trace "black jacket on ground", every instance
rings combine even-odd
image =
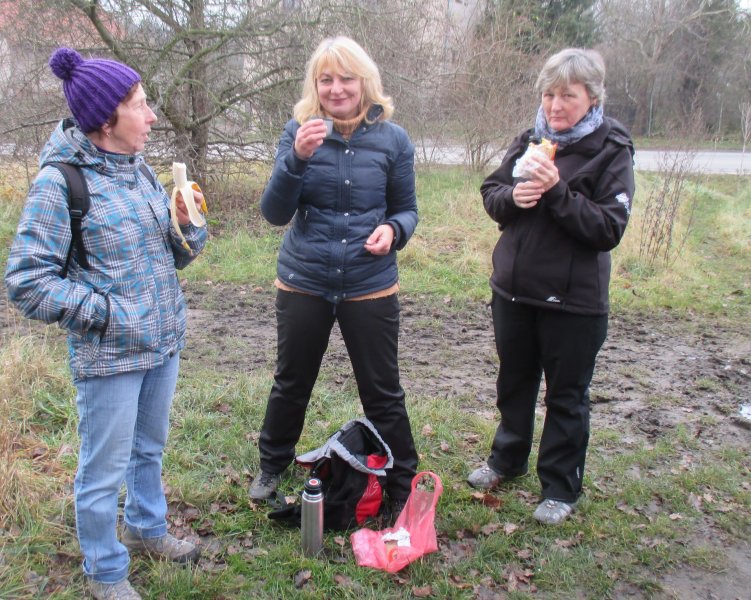
[[[511,176],[514,164],[528,146],[534,130],[525,131],[512,142],[499,168],[486,178],[481,187],[485,211],[497,222],[502,233],[493,253],[493,273],[490,280],[491,288],[502,297],[517,302],[584,315],[601,315],[609,312],[608,293],[611,263],[609,251],[617,246],[623,235],[629,218],[634,190],[633,145],[627,130],[614,119],[607,118],[597,130],[556,153],[554,162],[559,171],[560,181],[545,193],[534,208],[522,209],[516,206],[512,197],[513,187],[519,180]]]

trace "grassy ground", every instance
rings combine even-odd
[[[660,597],[659,575],[677,567],[722,572],[726,558],[717,546],[691,542],[709,532],[737,544],[751,541],[751,484],[747,446],[707,445],[681,425],[655,439],[634,439],[618,425],[594,431],[585,486],[587,493],[576,516],[560,528],[542,528],[530,515],[539,498],[536,479],[531,475],[494,494],[478,494],[463,484],[472,457],[482,456],[497,422],[490,403],[485,412],[465,410],[472,399],[419,394],[408,401],[422,467],[439,473],[446,487],[437,512],[441,549],[394,576],[355,566],[347,534],[327,534],[322,559],[303,558],[299,549],[299,533],[268,522],[265,509],[247,502],[247,478],[258,466],[256,443],[271,378],[269,368],[228,373],[215,368],[216,356],[183,367],[175,401],[172,430],[165,460],[165,479],[173,533],[201,540],[205,555],[197,569],[183,569],[137,556],[132,562],[132,582],[148,598],[543,598]],[[64,336],[55,328],[29,328],[7,309],[0,366],[0,598],[79,598],[84,596],[71,492],[77,452],[75,397],[66,366]],[[748,323],[751,228],[751,180],[724,176],[693,181],[687,186],[686,208],[695,204],[694,219],[676,224],[676,247],[670,262],[642,268],[639,199],[657,181],[642,175],[628,234],[614,255],[613,312],[664,311]],[[490,251],[498,232],[484,214],[477,190],[481,179],[456,168],[419,173],[421,221],[418,233],[401,256],[402,287],[430,302],[466,306],[486,298]],[[208,281],[266,285],[272,279],[280,232],[259,222],[256,205],[246,206],[218,206],[212,216],[222,235],[214,236],[201,259],[183,273],[189,284]],[[355,388],[324,369],[308,415],[301,448],[317,447],[340,423],[358,414]],[[0,268],[4,264],[23,193],[7,182],[0,182]],[[282,488],[291,493],[299,489],[303,474],[296,467],[285,475]],[[677,400],[666,394],[650,401],[668,406]]]

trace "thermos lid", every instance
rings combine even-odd
[[[305,490],[310,493],[320,493],[322,488],[322,483],[320,479],[316,478],[309,478],[305,483]]]

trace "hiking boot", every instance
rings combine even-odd
[[[269,499],[276,491],[280,481],[280,474],[274,474],[261,471],[254,479],[249,488],[249,495],[252,500],[260,501]]]
[[[89,589],[93,597],[98,600],[142,600],[141,595],[136,592],[127,579],[114,584],[98,582],[93,580],[89,580]]]
[[[548,525],[558,525],[567,519],[574,511],[575,505],[561,501],[546,499],[538,506],[534,513],[534,518],[541,523]]]
[[[183,564],[196,561],[200,554],[200,548],[189,542],[184,540],[180,540],[169,534],[160,537],[152,538],[143,538],[126,527],[121,537],[121,543],[131,552],[142,553],[146,553],[156,557],[162,557],[179,564]]]

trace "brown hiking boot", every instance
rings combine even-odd
[[[137,593],[132,587],[127,578],[117,583],[112,584],[99,582],[92,580],[89,581],[89,589],[93,597],[98,600],[142,600],[142,596]]]
[[[277,489],[281,478],[280,474],[274,474],[261,471],[254,479],[249,488],[249,495],[252,500],[257,501],[270,499],[273,496]]]
[[[146,553],[156,557],[162,557],[174,562],[182,564],[196,561],[200,555],[200,548],[193,544],[184,540],[180,540],[169,534],[160,537],[152,538],[143,538],[126,527],[121,537],[121,543],[131,552],[142,553]]]

